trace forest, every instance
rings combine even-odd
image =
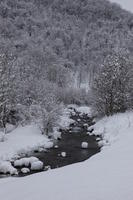
[[[0,0],[0,200],[114,200],[133,200],[133,78],[133,0]],[[121,4],[113,3],[113,1]]]
[[[91,105],[99,115],[111,115],[118,112],[123,112],[133,107],[133,14],[122,9],[118,4],[103,0],[12,0],[1,0],[0,3],[0,126],[6,131],[6,124],[9,123],[16,125],[25,125],[33,122],[37,123],[43,133],[51,132],[58,122],[64,105],[72,104],[85,105]]]

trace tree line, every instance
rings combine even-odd
[[[58,121],[61,113],[63,103],[68,104],[72,103],[93,105],[100,114],[108,115],[128,109],[132,107],[132,72],[133,42],[132,38],[133,26],[133,15],[123,9],[118,5],[105,0],[28,0],[1,0],[0,3],[0,119],[1,127],[6,127],[6,123],[21,124],[26,124],[33,121],[39,125],[43,133],[51,131]],[[81,86],[86,85],[88,89],[87,92]]]

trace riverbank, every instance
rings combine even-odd
[[[70,199],[75,200],[89,200],[87,199],[96,200],[133,200],[133,192],[132,188],[133,184],[133,175],[132,171],[133,161],[132,155],[133,149],[133,115],[132,111],[127,113],[115,115],[109,118],[105,118],[101,120],[94,125],[95,130],[95,134],[102,134],[107,139],[108,137],[108,144],[102,148],[102,151],[88,160],[84,162],[53,170],[48,171],[19,179],[15,178],[1,179],[0,182],[0,195],[2,200],[40,200],[44,199],[51,200],[66,200]]]
[[[63,130],[67,129],[71,123],[75,122],[74,121],[70,116],[72,112],[68,105],[68,108],[64,108],[61,118],[59,122],[59,127],[55,127],[54,131],[55,132],[51,133],[52,139],[49,139],[46,135],[42,135],[40,130],[37,125],[33,124],[28,126],[22,127],[20,126],[15,129],[7,134],[8,135],[4,136],[4,140],[0,142],[0,172],[4,172],[5,173],[7,172],[12,174],[16,174],[16,170],[11,166],[11,161],[15,160],[28,155],[35,151],[42,151],[53,147],[53,139],[55,140],[56,140],[61,137],[61,133],[59,130],[59,128]],[[87,111],[90,116],[90,108],[85,107],[81,107],[73,106],[79,111],[76,111],[82,114]]]

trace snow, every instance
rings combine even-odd
[[[18,174],[17,169],[12,166],[10,162],[6,161],[2,161],[1,163],[0,161],[0,172],[5,174],[8,173],[12,175],[17,175]]]
[[[77,107],[76,110],[77,111],[81,113],[81,115],[84,114],[88,114],[86,115],[91,116],[92,112],[91,108],[86,106],[80,106],[82,107]]]
[[[61,119],[59,123],[59,126],[64,129],[69,127],[70,124],[74,122],[74,120],[70,119],[70,115],[72,111],[70,110],[69,109],[70,105],[68,108],[65,108],[61,117]],[[72,106],[73,108],[73,105]]]
[[[49,135],[49,136],[53,136],[51,137],[56,140],[60,138],[61,138],[61,132],[59,132],[59,127],[56,127],[52,130],[54,131],[50,134]]]
[[[14,164],[15,167],[22,167],[23,166],[28,167],[30,165],[34,162],[38,161],[39,159],[35,157],[31,157],[27,158],[22,158],[18,160],[15,161]]]
[[[39,161],[35,161],[37,162],[32,162],[31,165],[31,170],[42,170],[43,168],[43,162]]]
[[[120,140],[120,139],[123,135],[124,134],[128,131],[132,131],[133,130],[132,126],[133,120],[133,112],[128,112],[121,114],[117,114],[111,117],[105,117],[101,120],[97,122],[94,126],[90,127],[89,128],[89,129],[94,128],[94,130],[93,134],[98,135],[102,135],[103,137],[103,141],[104,143],[108,143],[110,144],[115,143],[115,142]]]
[[[66,152],[61,152],[61,156],[64,157],[66,157]]]
[[[131,0],[111,0],[109,1],[114,2],[120,4],[123,8],[124,9],[129,10],[127,11],[133,12],[133,1]]]
[[[101,152],[92,157],[84,162],[71,165],[61,168],[44,172],[21,178],[12,178],[0,179],[0,196],[2,200],[40,200],[44,199],[51,200],[69,200],[67,199],[76,200],[89,200],[87,199],[96,200],[133,200],[133,158],[132,154],[133,150],[133,112],[129,112],[122,114],[118,114],[108,118],[104,118],[97,122],[94,126],[95,130],[95,134],[99,135],[99,133],[103,135],[104,140],[108,140],[108,145],[103,147]]]
[[[81,146],[83,149],[87,149],[88,147],[88,143],[86,142],[82,142]]]
[[[23,174],[26,174],[30,172],[30,169],[28,168],[22,168],[21,171]]]
[[[2,132],[0,132],[0,142],[4,142],[6,139],[6,137],[4,133]]]
[[[30,126],[20,127],[19,127],[14,130],[13,131],[6,135],[6,139],[4,142],[0,142],[0,160],[10,160],[15,157],[18,157],[19,154],[25,154],[28,152],[33,151],[39,148],[40,147],[46,148],[50,148],[53,146],[53,142],[52,142],[44,135],[42,135],[40,130],[34,125],[28,125]]]

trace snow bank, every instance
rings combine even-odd
[[[33,162],[31,165],[31,170],[42,170],[43,168],[43,162],[39,161],[35,161],[37,162]]]
[[[35,157],[31,157],[27,158],[22,158],[18,160],[15,161],[14,164],[15,167],[22,167],[23,166],[28,167],[30,165],[34,162],[38,161],[39,159]]]
[[[24,127],[19,127],[6,136],[7,139],[4,142],[0,142],[0,160],[10,160],[13,158],[18,156],[18,154],[24,154],[31,151],[38,149],[40,147],[46,148],[50,148],[54,145],[53,144],[46,136],[41,134],[40,130],[35,125],[32,125]]]
[[[80,115],[84,114],[88,114],[86,115],[90,116],[92,115],[92,109],[90,107],[86,106],[80,106],[82,107],[77,107],[76,110],[82,114]]]
[[[105,117],[99,121],[93,126],[94,130],[93,134],[98,135],[102,135],[103,139],[103,143],[106,144],[111,144],[119,140],[125,133],[133,131],[133,112],[127,112],[125,113],[117,114],[111,117]],[[90,130],[93,127],[89,127]]]
[[[109,139],[111,145],[103,148],[101,152],[84,162],[71,165],[61,168],[44,172],[23,178],[16,178],[0,179],[0,196],[2,200],[40,200],[44,199],[53,200],[53,199],[58,200],[89,200],[87,199],[96,200],[133,200],[133,158],[132,154],[133,150],[133,113],[129,112],[131,113],[120,114],[109,118],[105,118],[99,121],[95,126],[98,135],[99,133],[104,134],[105,138]],[[103,124],[105,128],[103,130]]]
[[[0,173],[4,173],[4,174],[8,173],[12,175],[17,175],[18,174],[17,169],[12,166],[10,162],[6,161],[2,161],[1,163],[0,161]]]

